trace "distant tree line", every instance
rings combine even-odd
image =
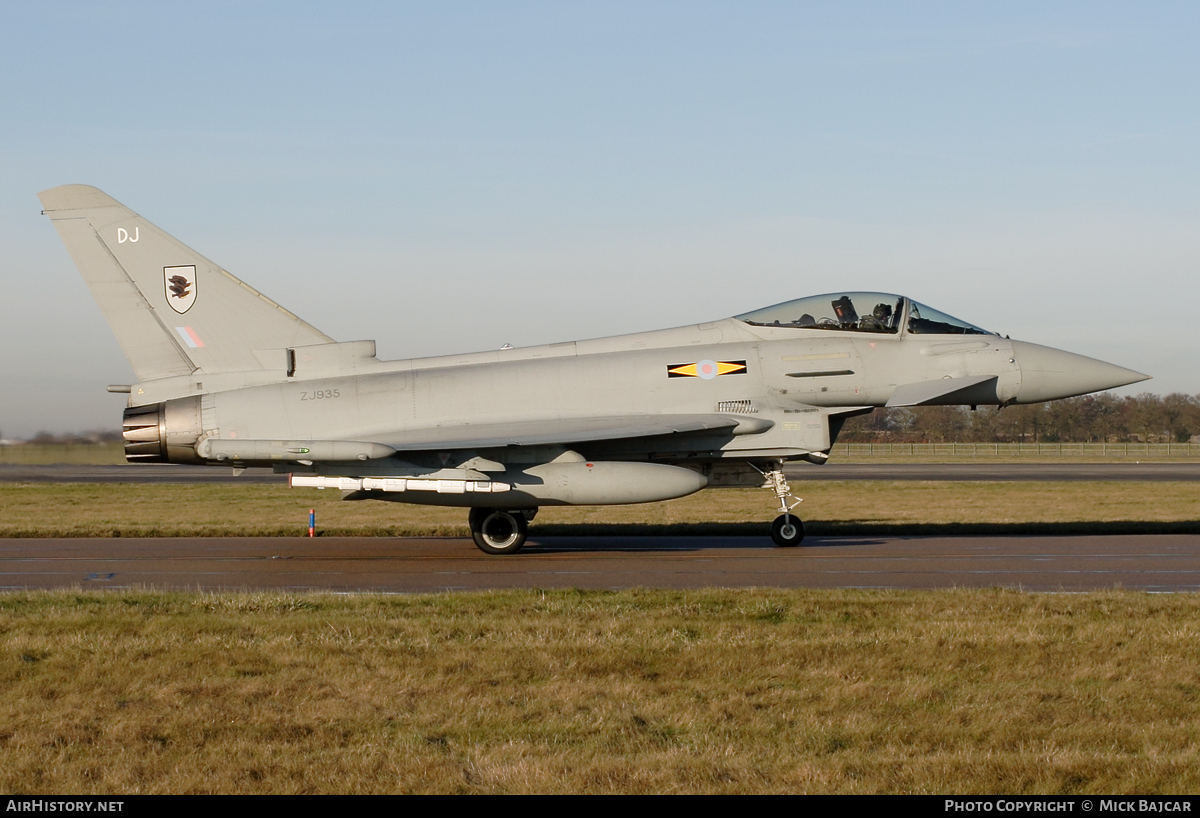
[[[93,430],[84,432],[58,434],[42,431],[26,442],[42,445],[60,445],[97,444],[122,441],[121,430]]]
[[[1038,404],[991,407],[932,406],[878,409],[869,415],[849,419],[837,440],[844,442],[1200,442],[1200,395],[1173,393],[1164,397],[1148,393],[1126,398],[1101,393]]]

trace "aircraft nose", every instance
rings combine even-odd
[[[1113,388],[1150,379],[1148,375],[1091,358],[1048,347],[1012,340],[1014,357],[1021,373],[1021,382],[1015,400],[1019,403],[1030,403],[1070,397]]]

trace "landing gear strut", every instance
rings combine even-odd
[[[791,514],[791,510],[802,501],[791,493],[791,488],[782,471],[784,460],[776,460],[770,462],[770,469],[764,470],[754,466],[766,479],[763,488],[772,490],[778,501],[782,514],[773,521],[771,531],[772,540],[780,547],[793,547],[799,545],[805,534],[802,520],[798,516]]]
[[[487,554],[498,555],[514,554],[520,550],[525,543],[528,531],[528,521],[526,515],[520,511],[514,511],[485,508],[471,508],[468,520],[473,539],[478,548]]]

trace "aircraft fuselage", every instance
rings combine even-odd
[[[299,487],[338,488],[346,497],[471,507],[470,525],[477,544],[490,553],[514,553],[524,541],[527,523],[540,505],[650,502],[688,494],[708,486],[764,485],[774,492],[781,511],[771,535],[781,545],[796,545],[804,536],[782,465],[793,458],[823,463],[845,419],[880,406],[1005,405],[1074,396],[1143,380],[1146,376],[1104,362],[1005,338],[897,294],[844,292],[800,298],[723,320],[672,329],[533,347],[389,362],[377,360],[374,341],[335,341],[95,188],[69,184],[39,194],[45,209],[114,331],[138,379],[109,389],[130,392],[123,433],[129,461],[272,466]]]

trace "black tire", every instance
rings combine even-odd
[[[772,524],[771,531],[771,537],[777,546],[784,547],[794,547],[800,544],[805,535],[803,522],[798,516],[786,514],[776,518]]]
[[[480,550],[491,555],[505,555],[517,553],[524,545],[527,537],[528,525],[524,515],[519,512],[491,509],[472,509],[468,517],[474,542]]]

